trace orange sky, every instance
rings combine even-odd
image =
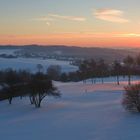
[[[111,34],[103,33],[105,34],[97,33],[99,34],[83,33],[74,34],[72,33],[68,33],[64,34],[58,34],[40,35],[22,35],[0,36],[0,44],[4,45],[6,44],[10,44],[15,45],[13,44],[20,45],[32,44],[49,45],[66,45],[70,46],[72,45],[76,46],[91,47],[130,47],[140,47],[140,39],[139,35],[131,34]]]
[[[17,0],[5,0],[0,2],[0,45],[8,45],[6,44],[15,45],[37,44],[46,45],[68,45],[90,47],[140,47],[140,10],[139,6],[140,4],[140,0],[105,0],[101,1],[97,0],[62,0],[25,0],[21,1]]]

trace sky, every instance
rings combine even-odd
[[[61,45],[91,47],[140,47],[140,7],[140,0],[0,0],[0,44],[3,45],[9,44],[14,45],[38,44],[45,45]]]

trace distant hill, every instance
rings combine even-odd
[[[54,58],[93,58],[96,60],[100,59],[101,58],[105,59],[107,61],[111,61],[116,59],[121,60],[128,55],[135,56],[140,51],[136,51],[132,49],[120,49],[102,48],[86,48],[82,47],[68,46],[47,46],[33,45],[17,46],[13,46],[7,45],[9,46],[0,46],[0,49],[18,49],[18,51],[16,51],[16,54],[20,55],[29,56],[27,57],[34,56],[38,56]]]

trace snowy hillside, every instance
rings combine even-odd
[[[60,65],[62,67],[62,71],[64,72],[68,72],[75,71],[78,69],[76,66],[70,65],[68,61],[60,61],[52,59],[47,59],[45,60],[37,58],[14,58],[12,59],[0,58],[0,69],[12,68],[18,70],[18,69],[22,69],[26,70],[26,69],[31,71],[32,72],[36,72],[37,70],[37,64],[42,64],[44,68],[44,71],[46,71],[48,66],[53,65]]]
[[[116,85],[115,78],[104,79],[108,82],[102,85],[99,78],[97,84],[91,84],[90,79],[85,85],[81,82],[76,83],[72,82],[71,83],[67,83],[53,82],[57,86],[61,92],[62,96],[60,99],[46,98],[45,99],[40,109],[35,109],[34,106],[29,105],[29,98],[24,98],[21,102],[19,98],[14,99],[13,104],[9,105],[7,101],[0,102],[0,135],[2,140],[41,140],[79,140],[133,140],[139,140],[140,135],[139,131],[140,125],[140,118],[139,114],[132,114],[125,111],[121,104],[123,93],[123,88],[127,83],[127,78],[122,81],[120,86]],[[137,82],[138,78],[135,77],[133,82]]]
[[[69,61],[62,61],[61,59],[61,61],[53,59],[49,59],[35,58],[2,58],[1,56],[0,61],[0,70],[6,69],[7,68],[11,68],[17,70],[21,69],[28,70],[32,72],[36,72],[37,70],[37,64],[42,64],[44,68],[44,71],[46,71],[49,66],[52,65],[60,65],[62,69],[62,72],[70,72],[78,70],[78,67],[71,65],[70,65]],[[1,54],[10,55],[15,55],[15,52],[21,50],[19,51],[24,51],[21,49],[0,49],[0,56]]]
[[[11,55],[9,54],[13,55],[15,52],[21,50],[19,49],[0,49],[0,54],[4,54]]]

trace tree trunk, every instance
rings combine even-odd
[[[31,105],[34,104],[34,97],[31,96],[29,97]]]
[[[11,97],[8,99],[10,105],[11,103],[12,105],[12,97]]]
[[[40,108],[41,106],[41,101],[37,101],[36,103],[35,101],[35,106],[36,108]]]
[[[104,82],[104,78],[102,76],[101,80],[102,78],[102,85]]]
[[[129,73],[128,78],[128,85],[131,85],[131,75]]]
[[[94,82],[93,77],[91,80],[91,81],[93,85],[93,80]]]
[[[39,101],[38,104],[37,108],[40,108],[41,106],[41,101]]]
[[[94,80],[94,84],[96,84],[96,77]]]
[[[140,111],[140,106],[137,106],[137,109],[139,113]]]
[[[41,103],[42,99],[41,99],[39,94],[35,96],[34,99],[34,103],[36,108],[40,108],[41,107]]]
[[[117,84],[120,85],[119,80],[119,75],[117,75]]]

